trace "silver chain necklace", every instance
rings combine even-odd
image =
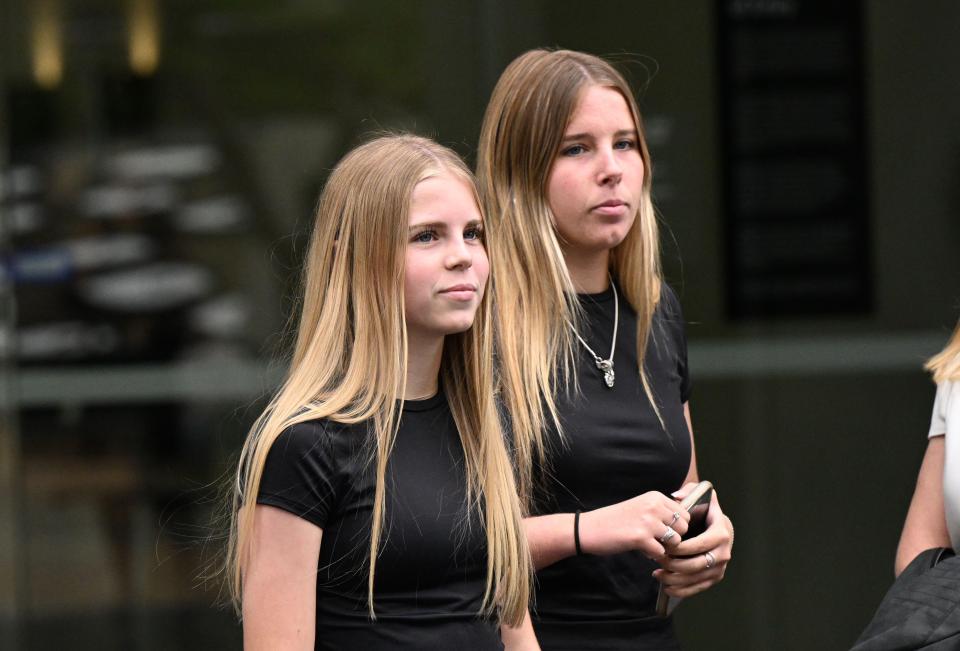
[[[611,278],[611,287],[613,291],[615,307],[615,313],[613,335],[610,352],[608,359],[601,358],[586,342],[571,324],[571,328],[579,341],[593,357],[597,367],[603,372],[603,378],[605,383],[608,388],[613,388],[615,380],[614,363],[613,359],[614,355],[617,335],[619,311],[617,290]]]

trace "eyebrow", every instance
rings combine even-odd
[[[408,230],[411,232],[417,230],[443,230],[447,228],[447,223],[443,222],[425,222],[421,223],[417,223],[409,226]],[[482,226],[482,220],[471,220],[465,224],[465,227],[478,226]]]
[[[583,133],[578,133],[566,135],[563,137],[562,142],[577,140],[593,139],[593,134],[585,132]],[[638,133],[636,129],[623,129],[615,132],[614,137],[621,137],[627,135],[635,137],[638,137]]]

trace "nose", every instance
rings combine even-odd
[[[460,269],[458,270],[469,269],[473,264],[473,254],[465,240],[461,237],[457,238],[451,238],[445,260],[445,267],[452,270]]]
[[[617,152],[612,148],[603,148],[598,158],[597,178],[600,185],[614,185],[620,182],[622,178],[623,170],[620,160],[617,156]]]

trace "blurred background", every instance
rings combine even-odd
[[[952,1],[700,0],[685,3],[546,0],[2,0],[0,13],[0,648],[18,650],[240,648],[240,628],[201,571],[221,542],[213,519],[219,482],[230,473],[243,436],[283,369],[273,363],[317,194],[329,169],[364,134],[379,128],[409,128],[452,146],[472,162],[485,101],[505,64],[529,47],[560,46],[611,56],[638,89],[654,160],[654,193],[662,217],[665,269],[686,310],[695,393],[691,402],[702,477],[711,479],[737,528],[735,558],[723,583],[678,609],[678,629],[686,649],[844,649],[853,644],[892,579],[893,555],[923,451],[934,389],[920,365],[944,345],[960,310],[960,81],[949,62],[960,60],[960,5]]]

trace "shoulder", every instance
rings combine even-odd
[[[949,428],[957,428],[960,424],[960,386],[960,381],[952,380],[945,380],[938,383],[928,437],[931,438],[945,434]]]
[[[672,319],[683,319],[682,307],[679,299],[674,289],[666,282],[662,281],[660,287],[660,299],[656,310],[664,317]]]
[[[661,282],[660,299],[654,314],[654,319],[660,323],[660,327],[669,332],[676,338],[685,342],[686,336],[686,323],[680,301],[674,289],[665,282]]]
[[[327,427],[329,422],[327,419],[317,419],[300,422],[289,426],[284,429],[276,439],[275,444],[281,442],[287,446],[293,446],[303,448],[307,448],[326,438]]]
[[[345,481],[352,475],[354,465],[342,452],[341,439],[351,428],[325,419],[316,419],[293,424],[285,428],[272,443],[264,464],[258,491],[257,503],[278,507],[311,522],[322,529],[326,524],[331,509],[336,508],[344,492]]]
[[[274,441],[269,454],[286,458],[298,458],[306,456],[330,455],[344,447],[352,447],[355,442],[362,439],[362,425],[340,423],[326,418],[319,418],[296,423],[285,428]]]
[[[314,485],[319,481],[331,484],[338,482],[335,478],[353,474],[356,470],[356,461],[364,447],[365,423],[355,424],[345,424],[326,419],[314,419],[293,424],[283,429],[273,441],[266,457],[262,485],[266,484],[269,493],[270,487],[286,487],[292,482],[304,481]]]
[[[935,403],[942,413],[946,414],[951,408],[956,409],[960,409],[960,381],[956,380],[943,380],[937,384]]]
[[[278,436],[271,447],[272,451],[286,451],[290,450],[302,452],[307,452],[319,446],[330,438],[328,432],[329,421],[325,419],[315,419],[294,424],[285,428]]]
[[[960,418],[960,380],[944,380],[937,384],[937,393],[936,400],[940,405],[945,416],[950,415],[954,418]]]

